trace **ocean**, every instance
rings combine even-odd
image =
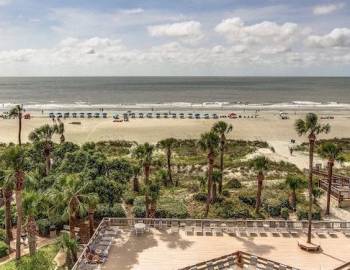
[[[0,77],[0,110],[6,110],[16,104],[22,104],[29,110],[84,110],[102,108],[107,110],[120,109],[144,109],[157,108],[188,109],[226,108],[265,109],[307,109],[311,108],[326,109],[350,109],[350,77]]]

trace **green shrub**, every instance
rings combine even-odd
[[[207,200],[207,194],[203,192],[198,192],[200,193],[197,193],[193,195],[193,199],[197,201],[204,202]]]
[[[131,192],[127,192],[129,193],[124,194],[124,199],[126,204],[131,205],[135,204],[134,203],[135,196]]]
[[[0,241],[0,258],[4,257],[8,255],[8,247],[6,243],[2,241]]]
[[[38,227],[39,235],[46,237],[48,237],[50,234],[50,223],[48,219],[40,219],[42,220],[38,220],[37,223]]]
[[[144,218],[146,215],[145,201],[144,197],[139,196],[134,199],[134,204],[133,213],[135,217],[140,218]]]
[[[239,200],[244,203],[251,206],[255,206],[256,202],[256,195],[254,191],[254,193],[250,191],[244,191],[246,192],[241,192],[239,195]]]
[[[123,208],[120,204],[114,204],[112,207],[107,204],[99,204],[97,207],[95,214],[95,216],[97,219],[101,219],[105,217],[117,217],[121,218],[122,217],[126,217],[126,214]]]
[[[6,239],[6,231],[4,229],[0,229],[0,241],[5,241]]]
[[[158,205],[156,213],[156,217],[159,218],[184,218],[188,217],[188,214],[186,206],[184,202],[183,201],[173,197],[161,197],[158,202]]]
[[[279,196],[275,197],[270,197],[264,201],[263,206],[264,204],[264,208],[268,214],[272,217],[277,217],[281,215],[281,209],[283,208],[287,208],[289,204],[288,201],[288,199],[286,199],[282,196]]]
[[[222,196],[227,197],[231,196],[230,195],[230,192],[227,190],[223,190],[222,192]]]
[[[286,220],[289,218],[289,209],[285,207],[284,207],[282,208],[281,209],[281,217]]]
[[[216,214],[221,218],[244,218],[242,219],[250,218],[252,217],[250,213],[249,208],[245,205],[240,204],[239,202],[230,201],[226,201],[216,207]]]
[[[308,205],[306,204],[301,204],[297,206],[297,211],[296,213],[299,220],[304,220],[308,219]],[[312,210],[312,219],[317,220],[321,220],[321,208],[317,205],[314,204]]]
[[[234,179],[236,178],[230,180],[226,183],[225,187],[226,185],[226,188],[231,189],[238,189],[242,187],[242,186],[241,182],[237,179]]]

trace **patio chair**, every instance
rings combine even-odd
[[[220,227],[214,227],[213,229],[213,233],[214,232],[216,236],[223,236],[223,229]]]
[[[203,232],[202,227],[198,226],[195,226],[194,229],[194,233],[197,235],[203,235]]]
[[[191,226],[186,226],[185,229],[186,234],[189,235],[193,235],[193,227]]]
[[[214,270],[214,266],[212,262],[207,262],[207,264],[206,265],[208,270]]]
[[[256,256],[251,256],[249,261],[249,265],[246,265],[245,268],[246,269],[256,270],[257,268],[257,266],[258,260]]]
[[[237,236],[236,232],[236,228],[234,227],[230,227],[226,228],[226,233],[231,236]]]
[[[203,227],[203,234],[207,236],[211,236],[214,234],[212,232],[212,228],[211,228],[207,226]]]
[[[238,232],[240,237],[247,237],[248,236],[247,231],[248,230],[244,227],[238,227]]]

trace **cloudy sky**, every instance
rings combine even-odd
[[[28,76],[133,75],[220,75],[227,76],[252,75],[285,76],[306,75],[337,76],[350,75],[350,1],[294,0],[116,0],[88,1],[84,0],[0,0],[0,76]]]

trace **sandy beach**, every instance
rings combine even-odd
[[[195,119],[132,119],[128,122],[113,122],[113,118],[101,119],[70,119],[61,120],[65,123],[65,134],[67,140],[80,144],[89,141],[114,140],[129,140],[136,141],[141,143],[146,142],[154,143],[164,138],[171,137],[186,139],[198,138],[201,133],[208,131],[217,120]],[[305,112],[295,113],[291,111],[289,120],[281,120],[278,111],[260,112],[259,118],[223,119],[234,126],[234,131],[227,136],[232,139],[255,140],[260,140],[270,142],[279,142],[288,143],[292,138],[300,142],[306,138],[299,138],[294,129],[294,125],[295,119],[304,117]],[[333,113],[322,112],[323,115],[334,115],[335,119],[323,120],[321,121],[331,123],[331,132],[321,137],[331,138],[336,137],[346,137],[350,132],[350,112],[347,111],[339,112]],[[0,141],[5,143],[16,142],[18,126],[17,120],[13,119],[0,119]],[[47,123],[51,124],[52,120],[46,117],[42,117],[34,114],[31,120],[23,120],[23,141],[27,141],[29,133],[35,128]],[[74,121],[82,122],[80,125],[69,124]]]

